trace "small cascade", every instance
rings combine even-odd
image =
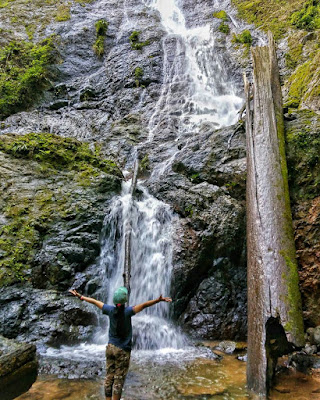
[[[169,206],[152,197],[147,190],[138,184],[135,195],[130,192],[131,181],[123,182],[123,187],[121,195],[115,199],[105,219],[105,229],[100,260],[100,270],[105,270],[105,277],[104,286],[108,294],[107,303],[112,304],[113,289],[123,285],[123,268],[125,260],[125,228],[129,223],[132,229],[130,254],[131,262],[131,275],[130,284],[131,288],[130,305],[136,305],[155,298],[161,294],[165,296],[169,295],[172,265],[172,222],[174,218]],[[160,303],[147,309],[133,319],[134,331],[136,335],[134,339],[136,348],[144,349],[170,347],[176,348],[184,344],[183,336],[179,334],[169,321],[169,304]],[[106,341],[106,336],[104,332],[99,340]]]
[[[162,24],[167,32],[162,42],[164,57],[163,67],[164,79],[160,96],[149,122],[149,142],[158,141],[160,137],[170,136],[170,146],[167,145],[167,140],[163,141],[161,152],[160,161],[153,171],[153,178],[163,175],[172,163],[179,149],[179,143],[184,143],[205,123],[211,125],[215,129],[235,123],[237,119],[237,113],[243,103],[243,98],[238,96],[239,89],[231,77],[226,66],[226,57],[223,52],[219,52],[219,38],[211,23],[190,27],[185,18],[180,2],[176,0],[145,0],[145,4],[157,11],[160,15]],[[217,10],[221,9],[218,4],[214,4]]]

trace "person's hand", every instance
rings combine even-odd
[[[158,299],[159,302],[163,301],[166,302],[172,302],[172,299],[169,297],[163,297],[161,294]]]
[[[75,290],[69,290],[70,293],[74,295],[74,296],[79,298],[80,300],[82,296]]]

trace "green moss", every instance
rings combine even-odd
[[[288,97],[288,101],[295,102],[299,104],[304,101],[308,100],[308,98],[317,98],[320,94],[320,50],[311,55],[310,59],[299,66],[298,67],[291,76],[288,81],[289,89]]]
[[[288,30],[292,26],[290,22],[291,14],[301,7],[302,7],[305,2],[304,0],[252,0],[232,0],[232,4],[237,8],[239,17],[244,19],[250,23],[254,24],[262,29],[266,32],[270,30],[276,39],[281,38]]]
[[[102,19],[95,23],[96,35],[96,40],[93,46],[94,51],[100,58],[104,53],[104,43],[106,35],[108,28],[108,22]]]
[[[129,38],[131,46],[132,49],[136,50],[140,50],[144,47],[150,44],[150,42],[149,40],[142,42],[139,39],[140,31],[133,31]]]
[[[190,204],[186,206],[184,212],[185,210],[185,215],[191,218],[192,218],[194,212],[193,208],[194,207]]]
[[[142,76],[143,78],[144,73],[143,69],[140,67],[136,67],[134,71],[134,75],[135,79],[136,87],[139,87],[141,82]]]
[[[148,154],[146,154],[141,160],[139,164],[139,168],[140,172],[144,172],[148,170],[149,170],[150,167],[150,163]]]
[[[120,177],[122,176],[121,172],[114,162],[100,157],[99,148],[94,152],[90,150],[88,143],[80,142],[72,138],[63,138],[56,135],[45,133],[41,134],[31,133],[23,136],[7,135],[0,136],[0,150],[18,158],[33,159],[43,164],[47,164],[57,169],[65,169],[79,171],[83,171],[87,168],[91,169],[92,167],[97,168],[102,171]]]
[[[10,2],[12,2],[15,0],[0,0],[0,8],[4,8],[8,6]]]
[[[223,10],[216,12],[213,13],[213,17],[220,19],[221,19],[225,22],[229,20],[227,13]]]
[[[55,61],[55,48],[52,37],[38,44],[34,44],[22,41],[21,42],[13,41],[6,46],[0,49],[0,118],[5,118],[11,114],[30,106],[41,91],[49,85],[48,78],[52,75],[48,67]]]
[[[292,201],[297,201],[301,200],[312,199],[319,195],[320,189],[320,117],[311,111],[300,111],[299,123],[294,121],[287,123],[287,131],[286,136],[289,179],[290,191]]]
[[[299,280],[298,269],[295,252],[293,246],[292,255],[285,251],[280,254],[284,257],[286,264],[288,268],[288,274],[282,277],[285,281],[288,290],[287,294],[287,298],[285,300],[290,307],[288,312],[289,320],[284,324],[284,328],[286,332],[291,332],[298,341],[301,346],[304,342],[304,328],[303,323],[302,310],[301,295],[299,289]]]
[[[290,20],[291,24],[299,29],[302,29],[310,31],[320,28],[320,5],[318,0],[310,0],[305,2],[303,8],[293,13]]]
[[[251,32],[248,30],[244,30],[238,35],[234,34],[233,37],[232,42],[234,43],[243,44],[249,47],[252,43],[252,39]]]
[[[230,30],[229,25],[222,22],[219,26],[219,31],[225,34],[229,34],[230,32]]]
[[[61,22],[66,21],[70,19],[70,4],[68,3],[66,4],[60,4],[58,5],[55,19],[57,22]]]

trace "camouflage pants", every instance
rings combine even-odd
[[[126,351],[115,346],[109,343],[106,349],[106,370],[106,376],[104,385],[106,397],[112,397],[112,394],[121,395],[125,379],[129,368],[130,358],[130,352]]]

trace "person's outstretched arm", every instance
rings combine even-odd
[[[69,290],[69,292],[73,294],[75,296],[79,298],[80,300],[85,301],[89,303],[93,304],[99,308],[102,309],[104,303],[93,298],[87,297],[81,295],[75,290]]]
[[[133,307],[135,314],[139,313],[141,311],[146,308],[154,305],[162,301],[167,302],[172,302],[172,299],[168,297],[162,297],[162,295],[160,295],[159,298],[142,303]]]

